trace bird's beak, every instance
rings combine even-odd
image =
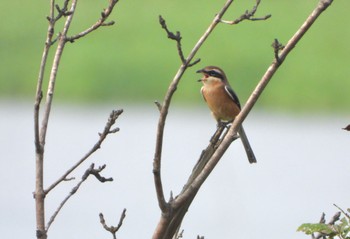
[[[203,69],[199,69],[201,70],[197,70],[196,73],[203,73]],[[202,82],[202,79],[200,79],[196,81],[201,82]]]

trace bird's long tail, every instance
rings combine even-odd
[[[238,132],[240,136],[241,140],[246,152],[249,162],[250,163],[257,163],[257,161],[254,154],[244,130],[243,126],[241,126]]]

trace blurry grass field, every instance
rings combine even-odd
[[[159,13],[166,19],[168,27],[173,31],[181,31],[183,48],[186,56],[198,40],[225,1],[163,1],[159,0],[139,1],[122,0],[117,5],[115,11],[110,19],[116,21],[115,26],[102,28],[86,37],[66,46],[58,74],[55,100],[70,102],[140,102],[152,104],[153,100],[162,100],[170,81],[180,65],[175,43],[169,40],[157,21]],[[257,106],[261,108],[287,109],[296,110],[347,111],[349,107],[350,72],[349,61],[350,49],[349,45],[350,33],[349,21],[346,17],[350,8],[350,1],[335,1],[330,8],[323,14],[290,55],[270,83]],[[278,38],[281,43],[285,43],[295,32],[317,4],[318,0],[293,0],[263,0],[256,16],[272,14],[272,18],[266,21],[252,22],[245,21],[235,26],[220,24],[197,54],[197,58],[201,58],[201,62],[186,72],[179,86],[174,99],[176,103],[195,104],[202,101],[199,91],[200,87],[196,70],[207,65],[219,65],[225,70],[233,87],[243,102],[245,101],[273,59],[271,44],[274,38]],[[1,1],[2,14],[0,47],[1,51],[0,78],[0,98],[12,97],[33,100],[41,56],[46,36],[47,22],[45,18],[49,11],[49,1]],[[96,1],[87,0],[80,1],[69,34],[75,34],[87,28],[99,18],[101,10],[106,6],[107,1]],[[232,20],[254,5],[255,1],[240,1],[236,0],[224,18]],[[59,31],[62,24],[58,24],[55,31]]]

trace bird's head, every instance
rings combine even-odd
[[[201,73],[203,74],[202,78],[198,80],[198,82],[202,82],[204,84],[216,84],[221,82],[226,81],[226,76],[223,70],[218,67],[214,66],[206,66],[206,67],[197,71],[196,73]]]

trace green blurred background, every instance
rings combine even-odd
[[[169,40],[158,22],[158,14],[162,15],[172,31],[181,31],[185,56],[189,52],[208,26],[225,1],[151,0],[145,1],[121,0],[117,5],[110,19],[116,21],[115,26],[102,28],[86,37],[66,46],[59,70],[54,101],[85,103],[121,102],[151,104],[155,100],[162,100],[169,84],[180,65],[175,43]],[[306,111],[346,112],[349,108],[350,88],[349,46],[350,34],[348,15],[350,0],[335,1],[330,8],[323,14],[290,55],[270,83],[257,105],[260,109],[264,108],[281,110]],[[200,77],[194,71],[207,65],[219,65],[225,70],[233,87],[243,103],[273,60],[273,51],[271,47],[274,38],[278,38],[281,43],[286,43],[299,27],[317,4],[318,0],[264,0],[261,4],[256,15],[261,16],[272,13],[272,18],[266,21],[252,22],[245,21],[238,25],[232,26],[223,24],[219,25],[195,57],[201,58],[201,62],[186,72],[179,86],[174,99],[174,104],[187,105],[202,104],[202,99],[199,93],[200,84],[195,81]],[[46,36],[49,1],[1,1],[2,19],[0,26],[1,38],[0,45],[1,53],[0,76],[0,99],[21,99],[33,101],[41,56]],[[87,28],[99,18],[101,10],[107,5],[107,1],[80,0],[69,34],[75,34]],[[235,19],[247,9],[251,9],[255,2],[256,1],[235,1],[224,18],[228,20]],[[56,26],[57,33],[63,23]]]

